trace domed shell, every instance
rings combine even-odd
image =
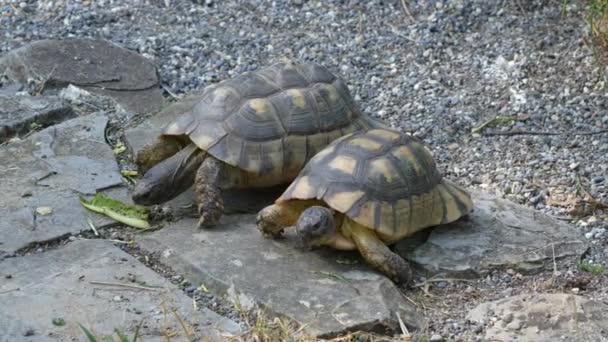
[[[203,93],[201,100],[188,112],[166,126],[162,133],[166,135],[187,135],[200,148],[226,163],[257,174],[296,175],[309,159],[335,139],[349,133],[383,125],[360,112],[344,82],[325,68],[314,63],[300,64],[289,62],[280,62],[254,72],[248,72],[216,84]]]
[[[430,152],[422,142],[411,136],[388,129],[373,129],[366,132],[355,133],[339,138],[311,159],[297,177],[276,202],[280,202],[295,199],[321,199],[330,207],[345,214],[354,221],[376,231],[385,240],[394,240],[402,238],[424,228],[454,221],[472,210],[473,204],[470,196],[463,188],[441,176]]]

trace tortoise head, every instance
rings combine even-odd
[[[296,224],[296,232],[303,247],[310,249],[321,246],[330,241],[336,231],[333,213],[330,209],[320,206],[311,206],[302,212]]]
[[[205,155],[202,151],[192,144],[173,155],[150,168],[136,184],[132,193],[132,199],[136,204],[143,205],[151,205],[164,203],[174,198],[189,188],[193,184],[196,172],[198,168],[204,160]]]
[[[134,203],[141,205],[151,205],[163,203],[177,196],[180,192],[177,191],[179,187],[166,176],[167,171],[163,168],[158,168],[157,165],[146,172],[142,178],[137,181],[132,193],[132,199]]]

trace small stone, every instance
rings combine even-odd
[[[509,313],[504,317],[502,318],[503,322],[507,323],[511,323],[513,320],[513,313]]]
[[[521,329],[522,327],[522,322],[520,321],[513,321],[507,325],[507,328],[511,330],[516,330],[516,331]]]
[[[578,288],[572,288],[571,290],[573,294],[578,294],[580,291],[580,289]]]
[[[36,207],[36,212],[38,215],[42,215],[42,216],[51,214],[53,211],[54,210],[50,207],[38,207],[37,209]]]
[[[35,330],[31,328],[29,328],[23,333],[23,337],[24,336],[26,337],[35,335]]]
[[[438,334],[433,334],[430,339],[431,342],[442,342],[444,340],[442,336]]]
[[[579,167],[580,163],[574,162],[576,163],[571,163],[569,166],[569,167],[571,170],[575,170]]]

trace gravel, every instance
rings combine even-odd
[[[0,3],[0,27],[7,27],[0,42],[0,55],[36,39],[67,37],[101,37],[140,53],[158,64],[163,84],[178,96],[246,71],[266,65],[284,56],[321,63],[343,76],[365,113],[385,119],[393,127],[410,132],[428,142],[444,175],[469,187],[484,189],[566,220],[571,220],[594,245],[585,260],[593,260],[608,268],[608,222],[606,213],[608,209],[608,134],[549,134],[554,133],[591,133],[608,129],[606,69],[597,62],[589,45],[582,3],[569,1],[562,14],[562,1],[524,1],[448,0],[407,1],[413,20],[405,13],[399,0],[387,1],[297,1],[121,0],[75,0],[37,1],[9,0]],[[515,284],[525,289],[537,280],[506,274],[480,280],[470,291],[483,293],[479,300],[502,296],[507,287],[515,295]],[[443,315],[436,323],[439,337],[445,339],[483,331],[483,326],[457,321],[458,329],[444,321],[455,315]],[[449,310],[460,310],[469,306],[460,297],[467,286],[443,283],[430,290],[441,294],[453,294],[455,298]],[[497,135],[472,134],[472,129],[496,117],[515,118],[477,132],[532,132],[537,134]],[[598,281],[603,278],[593,277],[592,285],[579,293],[607,301],[607,288]],[[574,266],[561,276],[579,277],[581,273]]]

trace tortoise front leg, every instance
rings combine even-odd
[[[256,218],[257,227],[264,235],[274,237],[279,237],[285,228],[295,225],[302,212],[315,203],[311,201],[289,201],[274,204],[266,207],[259,212]]]
[[[135,163],[138,167],[140,173],[144,174],[155,165],[168,158],[174,155],[182,148],[182,144],[176,139],[162,136],[158,136],[155,140],[143,146],[141,150],[137,152],[135,159]]]
[[[197,228],[208,227],[216,225],[223,213],[224,209],[222,194],[220,183],[221,177],[223,170],[223,163],[210,156],[203,161],[196,174],[195,181],[195,191],[197,198],[198,206],[198,210],[200,217]]]
[[[349,219],[345,219],[342,228],[343,232],[353,240],[359,251],[368,264],[379,270],[397,283],[409,283],[413,276],[408,262],[390,250],[386,244],[381,241],[373,231]]]

